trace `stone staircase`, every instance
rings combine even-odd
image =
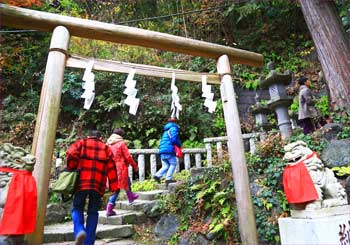
[[[136,192],[139,194],[139,198],[131,205],[126,201],[117,201],[114,210],[118,213],[114,216],[107,217],[105,211],[99,211],[99,223],[97,227],[96,238],[96,244],[106,244],[110,243],[117,244],[136,244],[131,238],[134,233],[133,224],[139,224],[145,222],[147,218],[144,212],[143,212],[145,205],[154,205],[158,202],[156,196],[168,193],[164,185],[159,185],[159,190],[156,190],[144,192]],[[68,222],[44,226],[44,244],[74,244],[73,227],[72,221]]]

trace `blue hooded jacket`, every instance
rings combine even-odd
[[[175,144],[180,147],[182,146],[181,142],[179,138],[179,127],[176,123],[172,122],[168,122],[164,127],[164,131],[162,135],[159,147],[159,154],[175,154],[174,148],[174,144]]]

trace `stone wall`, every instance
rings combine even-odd
[[[255,104],[257,102],[255,101],[256,91],[254,90],[248,90],[243,88],[239,85],[235,85],[234,89],[238,97],[237,102],[241,123],[245,119],[250,115],[252,116],[250,112],[250,106]],[[259,94],[261,100],[269,100],[270,98],[268,90],[256,90],[260,93]]]

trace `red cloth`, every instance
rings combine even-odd
[[[35,228],[36,219],[37,203],[37,189],[35,180],[30,171],[12,169],[10,168],[0,168],[0,171],[13,173],[13,175],[9,187],[6,201],[2,218],[0,225],[0,235],[13,235],[26,234],[34,232]]]
[[[130,165],[132,166],[134,170],[138,170],[138,166],[134,160],[129,152],[126,142],[123,140],[121,140],[111,145],[111,149],[113,153],[113,159],[115,162],[117,168],[118,178],[118,187],[126,190],[129,190],[128,177],[128,166]]]
[[[117,173],[113,159],[112,160],[113,154],[110,148],[99,139],[95,137],[88,137],[87,139],[79,140],[72,144],[66,152],[67,164],[67,168],[71,170],[77,169],[80,170],[78,186],[76,191],[87,190],[94,190],[98,192],[103,196],[105,192],[107,177],[109,181],[109,186],[112,191],[116,191],[118,188]]]
[[[313,201],[318,199],[318,195],[315,186],[311,177],[304,163],[304,160],[308,159],[314,156],[317,152],[314,152],[305,159],[299,162],[293,166],[287,165],[283,173],[283,182],[284,190],[287,199],[289,203],[303,203]]]

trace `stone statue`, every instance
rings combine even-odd
[[[283,159],[287,161],[287,166],[293,166],[303,161],[310,175],[318,195],[318,199],[313,201],[306,204],[305,209],[310,210],[320,209],[323,208],[347,205],[347,199],[345,190],[335,177],[333,172],[328,168],[324,165],[317,155],[309,148],[308,148],[306,143],[302,141],[299,141],[289,144],[284,147],[285,153]]]
[[[5,143],[0,146],[0,168],[7,169],[22,170],[32,172],[34,168],[35,161],[35,157],[27,152],[21,147],[16,147],[9,143]],[[9,185],[13,175],[13,173],[8,172],[0,171],[0,221],[2,218],[4,209],[8,194]],[[0,244],[24,244],[24,239],[23,241],[24,235],[16,236],[11,236],[13,235],[8,236],[0,235]]]
[[[14,146],[9,143],[5,143],[0,146],[0,167],[5,167],[9,168],[22,170],[33,171],[35,162],[35,157],[32,155],[27,153],[23,148]],[[11,179],[12,174],[10,173],[0,172],[0,208],[3,208],[6,200],[7,195],[7,191],[8,185]],[[1,213],[0,216],[1,218]]]

